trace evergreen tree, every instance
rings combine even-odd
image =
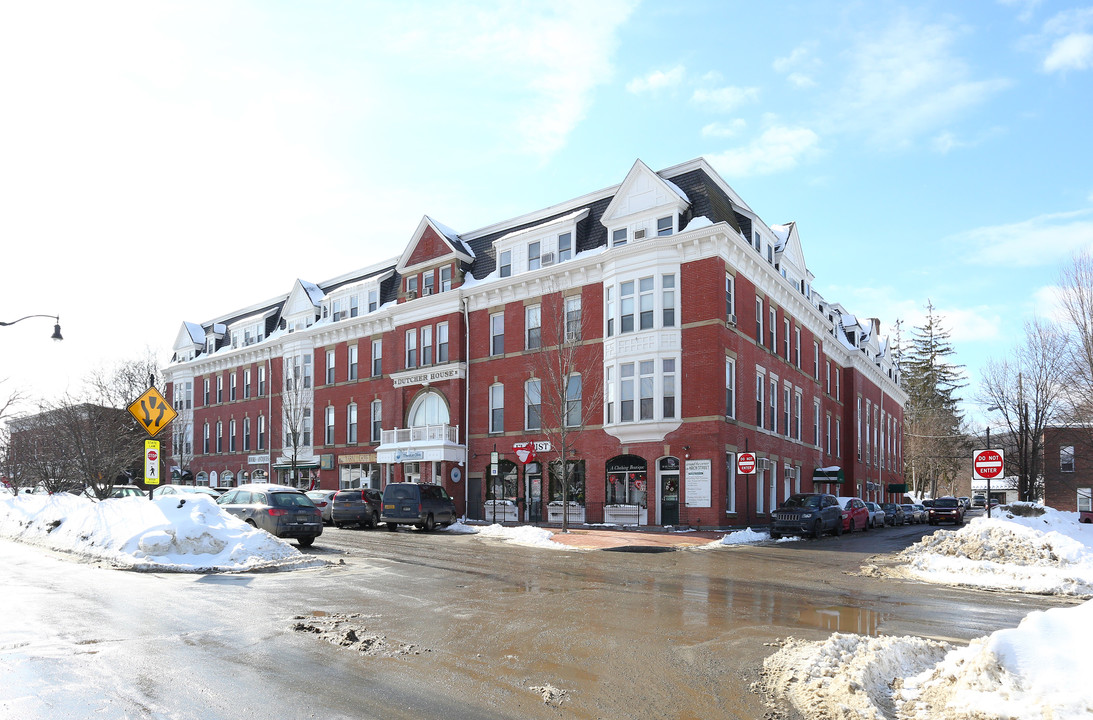
[[[960,461],[968,452],[962,429],[964,419],[959,407],[961,399],[956,393],[966,385],[963,366],[953,364],[948,360],[956,352],[950,342],[950,337],[932,303],[927,301],[924,325],[913,329],[910,344],[899,349],[898,357],[904,389],[909,397],[904,410],[904,452],[905,476],[910,479],[914,491],[920,494],[928,491],[932,497],[938,497],[939,486],[945,494],[951,493],[960,467]]]

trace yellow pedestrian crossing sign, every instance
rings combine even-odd
[[[140,397],[128,406],[128,411],[146,431],[150,436],[154,437],[176,417],[177,413],[166,401],[154,386],[148,388]]]

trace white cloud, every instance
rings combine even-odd
[[[1040,215],[1031,219],[1011,224],[984,227],[957,234],[948,239],[948,244],[961,247],[968,257],[973,257],[978,264],[1011,267],[1030,267],[1052,265],[1063,260],[1076,251],[1088,248],[1093,249],[1093,211],[1082,210],[1070,212]]]
[[[697,104],[704,106],[713,111],[727,113],[732,112],[742,105],[755,102],[759,96],[759,89],[754,87],[743,88],[731,86],[710,90],[700,88],[695,90],[691,99]]]
[[[725,152],[708,156],[709,161],[724,175],[728,178],[773,174],[795,168],[802,159],[815,155],[818,151],[819,136],[809,128],[799,127],[773,126],[769,128],[747,146],[731,149]]]
[[[997,0],[1000,4],[1012,7],[1017,7],[1020,11],[1018,17],[1022,22],[1026,22],[1031,19],[1037,7],[1041,4],[1042,0]]]
[[[952,150],[974,147],[1005,133],[1003,129],[998,127],[992,127],[972,138],[958,138],[952,131],[945,131],[932,138],[931,143],[934,150],[941,154],[946,154]]]
[[[1086,33],[1073,33],[1058,40],[1053,44],[1042,65],[1044,72],[1053,72],[1071,70],[1084,70],[1093,67],[1093,35]]]
[[[849,52],[852,67],[841,93],[839,108],[827,119],[833,130],[853,130],[867,133],[874,144],[886,147],[904,147],[921,136],[948,124],[970,109],[980,105],[1011,84],[1004,78],[981,79],[973,77],[966,63],[953,50],[960,46],[958,29],[941,23],[926,24],[904,13],[878,33],[862,33],[859,41]]]
[[[685,66],[678,65],[667,71],[656,70],[645,76],[632,79],[626,86],[627,91],[635,94],[663,89],[678,86],[685,76]]]
[[[747,124],[745,120],[738,118],[725,123],[711,123],[704,126],[701,132],[704,137],[715,137],[722,138],[733,137],[737,135],[746,128]]]
[[[805,44],[795,48],[788,56],[776,58],[771,66],[777,72],[786,75],[789,82],[797,88],[809,88],[818,85],[812,76],[822,67],[822,62],[812,55],[812,44]]]

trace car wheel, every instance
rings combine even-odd
[[[812,533],[813,538],[818,539],[822,537],[823,531],[823,524],[822,519],[817,519],[814,523]],[[841,529],[841,519],[839,525]]]
[[[374,528],[379,525],[379,518],[377,513],[373,512],[370,518],[369,527]]]
[[[255,522],[251,519],[246,519],[246,523],[252,527],[258,528]]]
[[[867,531],[866,532],[870,529],[871,525],[871,524],[868,520],[867,522],[863,528],[863,531]]]
[[[315,537],[302,537],[297,540],[299,547],[310,547],[314,543]]]
[[[336,523],[333,523],[334,527],[340,529],[343,527],[343,524],[338,522],[334,522]]]
[[[388,524],[387,522],[387,529],[390,531],[396,531],[397,529],[397,523],[393,523],[389,522]]]
[[[776,540],[781,538],[781,534],[779,532],[775,531],[771,530],[773,531],[770,531],[770,538]]]
[[[423,526],[424,532],[431,532],[435,530],[436,526],[434,518],[432,514],[429,514]]]

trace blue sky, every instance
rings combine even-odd
[[[768,224],[797,221],[817,290],[858,314],[918,326],[928,299],[938,309],[974,387],[985,359],[1005,356],[1032,314],[1050,315],[1059,270],[1073,252],[1093,245],[1093,5],[1029,0],[913,3],[804,1],[783,3],[586,1],[562,2],[104,2],[5,3],[0,9],[0,83],[5,95],[0,121],[0,232],[6,252],[0,287],[0,321],[35,313],[60,314],[66,341],[52,344],[46,319],[1,329],[0,379],[46,396],[74,388],[88,368],[153,349],[165,357],[182,320],[201,321],[288,291],[296,277],[318,282],[398,254],[425,213],[459,231],[471,230],[618,183],[638,157],[656,170],[703,155]]]

